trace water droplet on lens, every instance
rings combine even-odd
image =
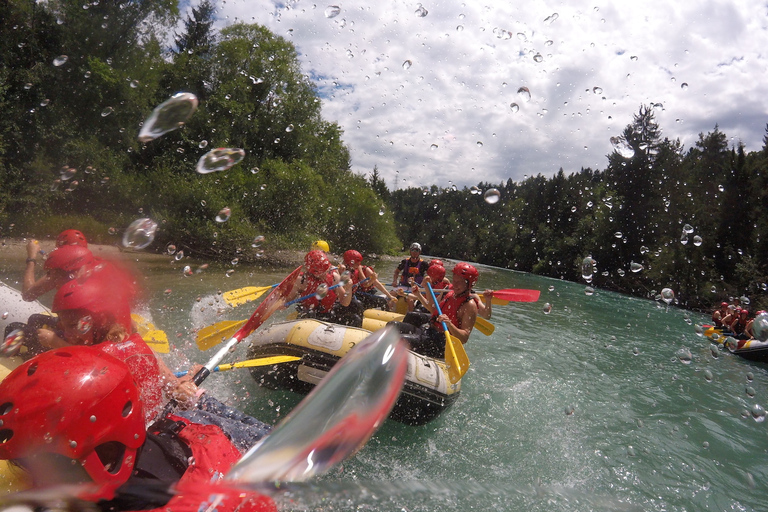
[[[144,122],[138,136],[139,142],[148,142],[161,136],[182,126],[196,110],[198,106],[198,98],[192,93],[181,92],[172,96],[171,98],[157,106],[150,115]]]
[[[756,340],[763,342],[768,341],[768,313],[760,313],[754,318],[752,326],[753,333]]]
[[[643,270],[644,269],[643,265],[642,265],[638,263],[632,262],[630,266],[630,268],[631,272],[636,273],[637,273]]]
[[[497,204],[500,199],[500,193],[498,189],[494,188],[490,188],[485,192],[484,197],[485,202],[489,204]]]
[[[674,299],[674,293],[672,289],[668,288],[664,288],[661,292],[661,299],[669,305]]]
[[[595,292],[594,288],[587,286],[584,291],[585,295],[590,296],[592,296]]]
[[[592,92],[595,94],[602,94],[603,91],[601,87],[593,87]]]
[[[522,86],[517,90],[517,94],[523,101],[527,102],[531,99],[531,95],[530,91],[528,87]]]
[[[765,420],[766,412],[764,408],[760,404],[756,404],[752,406],[751,411],[750,411],[753,419],[757,422],[762,422]]]
[[[617,153],[622,157],[626,159],[632,159],[635,155],[635,150],[628,144],[626,140],[621,137],[611,137],[610,140],[614,150]]]
[[[240,162],[245,157],[245,150],[237,148],[218,148],[208,152],[200,158],[196,166],[196,171],[201,174],[206,174],[214,172],[223,171],[228,169]]]
[[[122,243],[125,248],[142,249],[150,245],[154,239],[157,228],[157,223],[148,218],[141,218],[130,224],[124,233]]]
[[[614,233],[614,237],[620,239],[623,237],[623,233],[621,231],[617,231]]]
[[[294,130],[294,126],[293,124],[289,124],[285,129],[286,132],[289,133],[293,131]]]
[[[168,244],[166,247],[166,251],[169,255],[173,255],[176,251],[177,249],[175,245],[173,244]]]
[[[707,382],[712,382],[713,378],[714,378],[712,372],[708,369],[704,371],[704,377]]]
[[[510,104],[510,108],[513,113],[515,113],[519,111],[519,106],[518,104],[513,102],[513,103]]]
[[[410,60],[405,60],[402,65],[402,67],[405,71],[406,70],[410,69],[412,65],[412,61]]]
[[[693,233],[694,229],[690,224],[685,224],[683,228],[683,232],[688,234]]]
[[[324,12],[325,17],[331,19],[329,18],[334,18],[340,14],[341,10],[339,6],[332,5],[327,7]]]
[[[106,107],[101,113],[101,117],[106,117],[113,113],[114,111],[115,110],[111,107]]]
[[[693,238],[693,245],[699,247],[697,246],[701,246],[703,242],[702,238],[698,235],[695,235]]]
[[[545,315],[546,315],[550,314],[552,309],[552,305],[549,303],[545,303],[543,307],[543,311]]]
[[[66,55],[60,55],[53,60],[53,64],[55,67],[59,67],[65,64],[68,60],[68,56]]]
[[[251,245],[253,248],[257,248],[265,241],[265,237],[262,235],[260,235],[255,237]]]
[[[231,209],[227,207],[224,207],[226,208],[221,209],[215,219],[216,222],[223,223],[228,221],[231,215]]]
[[[754,397],[756,393],[754,388],[750,386],[746,386],[745,389],[745,393],[750,397]]]
[[[676,354],[679,360],[684,364],[691,364],[692,360],[692,354],[688,348],[685,347],[678,350]]]

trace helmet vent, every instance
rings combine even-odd
[[[2,416],[9,413],[13,408],[13,403],[11,402],[6,402],[1,405],[0,406],[0,416]]]
[[[37,363],[32,363],[27,369],[27,375],[30,376],[35,375],[33,374],[37,371],[38,365]]]
[[[132,401],[127,401],[123,408],[122,415],[124,417],[128,417],[128,416],[131,412],[133,408]]]
[[[115,441],[111,441],[97,446],[94,450],[99,458],[100,461],[103,465],[105,470],[111,474],[116,474],[120,471],[125,452],[125,445]]]
[[[2,445],[10,441],[13,436],[13,430],[9,429],[4,429],[0,430],[0,445]]]

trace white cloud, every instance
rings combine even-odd
[[[494,183],[540,173],[551,176],[562,166],[569,173],[584,167],[604,169],[611,147],[609,137],[620,134],[642,104],[661,103],[656,115],[665,137],[680,138],[687,148],[717,124],[734,142],[743,141],[749,151],[760,149],[768,116],[768,28],[768,8],[756,9],[750,0],[668,1],[625,2],[620,0],[591,2],[458,2],[364,1],[313,3],[303,0],[267,4],[244,0],[223,3],[219,11],[223,23],[237,20],[260,23],[293,42],[299,51],[304,72],[316,78],[323,95],[323,117],[340,123],[352,152],[353,171],[368,174],[375,164],[391,188],[405,186]],[[328,19],[324,13],[330,4],[341,7],[338,16]],[[523,85],[532,93],[529,101],[520,98],[516,91]],[[416,12],[422,3],[428,14],[421,18]],[[509,106],[518,103],[517,113]]]

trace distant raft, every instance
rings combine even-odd
[[[704,325],[704,335],[714,342],[720,344],[730,352],[751,361],[759,362],[768,363],[768,341],[763,342],[755,339],[750,339],[742,340],[734,338],[731,333],[710,325]]]
[[[255,367],[250,369],[252,377],[261,385],[271,389],[284,389],[301,394],[307,394],[349,350],[373,331],[383,327],[389,319],[398,319],[401,315],[375,310],[366,310],[362,329],[324,322],[314,319],[295,320],[274,324],[259,333],[257,340],[248,350],[248,359],[285,355],[298,356],[299,360],[266,367]],[[428,357],[409,351],[405,385],[389,417],[406,425],[423,425],[435,419],[458,399],[461,387],[461,381],[451,385],[445,361]]]

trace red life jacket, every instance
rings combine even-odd
[[[194,463],[190,465],[179,481],[174,487],[177,493],[168,503],[150,512],[197,512],[201,510],[216,510],[220,512],[277,512],[276,506],[270,498],[252,491],[233,488],[217,482],[240,459],[241,454],[218,426],[197,424],[180,417],[171,415],[171,420],[183,422],[187,425],[178,433],[179,438],[191,449]]]
[[[440,309],[443,314],[447,315],[451,322],[456,326],[461,329],[462,327],[458,314],[459,310],[463,304],[469,300],[469,291],[468,291],[460,297],[455,296],[455,291],[451,290],[446,293],[444,298],[440,303]],[[443,333],[442,323],[436,321],[437,316],[437,309],[432,315],[431,322],[434,328]]]
[[[329,290],[325,297],[321,301],[315,296],[305,300],[301,303],[305,308],[312,309],[319,313],[325,313],[330,311],[336,301],[337,297],[334,290]],[[303,292],[303,296],[315,293],[320,285],[324,283],[330,288],[334,283],[334,277],[332,272],[328,272],[324,280],[320,280],[308,273],[302,275],[302,279],[307,285]]]
[[[136,384],[144,407],[145,418],[148,423],[162,408],[163,402],[162,389],[163,385],[158,362],[154,353],[138,333],[134,333],[121,342],[105,342],[95,345],[104,352],[122,361],[127,365]]]

